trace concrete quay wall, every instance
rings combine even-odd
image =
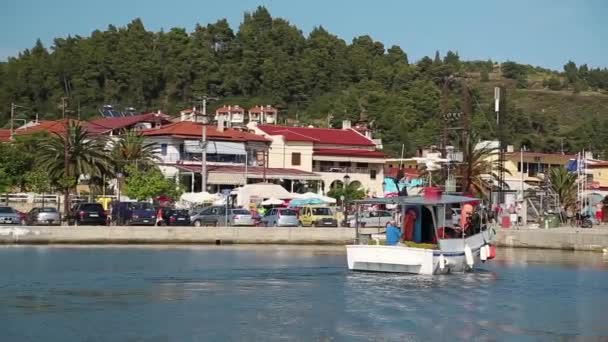
[[[254,227],[206,227],[202,228],[188,227],[101,227],[81,226],[77,227],[19,226],[0,226],[0,244],[264,244],[341,245],[354,243],[356,233],[354,228],[276,228]],[[496,239],[499,247],[600,251],[608,247],[608,229],[604,228],[583,229],[567,228],[557,228],[553,229],[498,229]],[[359,230],[363,234],[372,234],[382,232],[381,228],[363,228]]]
[[[565,228],[541,229],[497,229],[496,243],[500,247],[529,248],[570,250],[591,251],[601,251],[608,247],[608,229],[604,228],[580,229],[582,228],[563,227]]]
[[[146,227],[106,227],[84,226],[74,227],[20,226],[8,227],[0,227],[0,244],[233,244],[326,244],[343,245],[353,243],[356,234],[354,228],[279,228],[251,227]],[[366,233],[377,233],[377,229],[366,228]]]

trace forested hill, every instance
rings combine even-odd
[[[238,104],[246,107],[258,104],[272,104],[279,108],[281,120],[297,120],[301,123],[319,125],[336,124],[345,118],[355,120],[362,118],[372,121],[389,151],[398,151],[404,143],[408,153],[423,145],[438,143],[441,123],[441,87],[447,76],[454,75],[455,82],[451,82],[447,110],[453,112],[460,110],[462,86],[472,90],[474,111],[472,126],[482,138],[493,138],[496,132],[492,110],[493,86],[506,85],[508,96],[506,137],[516,146],[523,142],[528,148],[541,151],[558,151],[563,143],[565,151],[573,152],[585,148],[600,152],[608,151],[608,71],[567,63],[560,72],[509,62],[500,64],[490,61],[462,61],[456,52],[438,53],[414,62],[400,46],[386,46],[368,36],[356,37],[349,43],[320,27],[313,29],[307,36],[284,19],[273,18],[265,8],[261,7],[246,15],[238,30],[231,28],[225,19],[204,26],[198,24],[192,33],[180,28],[157,32],[147,31],[139,18],[124,27],[109,26],[105,31],[96,30],[88,37],[73,36],[55,39],[52,47],[46,48],[38,40],[34,47],[0,65],[0,124],[7,124],[11,101],[30,109],[18,109],[18,118],[29,118],[36,111],[44,118],[60,117],[62,97],[66,98],[72,116],[80,105],[83,117],[94,117],[102,104],[112,104],[120,108],[132,106],[140,110],[161,110],[174,114],[180,109],[191,106],[194,98],[202,94],[218,97],[211,107],[223,104]]]

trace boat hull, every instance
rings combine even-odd
[[[439,240],[439,249],[426,249],[403,246],[367,245],[346,245],[348,266],[350,270],[359,271],[388,272],[399,273],[424,274],[428,275],[470,271],[482,263],[480,255],[481,248],[489,243],[490,239],[489,233],[483,232],[464,239]],[[471,250],[472,265],[468,264],[465,250],[467,246]]]

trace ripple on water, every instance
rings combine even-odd
[[[608,278],[603,255],[555,253],[550,252],[508,251],[501,256],[502,262],[485,264],[477,273],[441,276],[425,276],[347,272],[343,252],[298,248],[186,248],[61,248],[26,248],[0,250],[0,324],[4,329],[3,340],[43,340],[54,341],[99,339],[110,340],[312,340],[396,340],[403,341],[452,340],[546,340],[575,339],[607,340],[608,329],[604,323],[605,309],[608,305]]]

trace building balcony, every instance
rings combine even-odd
[[[245,165],[245,163],[250,166],[257,166],[258,162],[252,157],[247,158],[243,155],[231,155],[213,154],[207,153],[207,163],[231,165]],[[181,154],[177,153],[168,153],[165,155],[159,155],[159,162],[166,164],[201,165],[202,154],[185,153]]]
[[[361,167],[349,167],[329,166],[315,166],[317,167],[313,167],[313,172],[321,172],[340,173],[344,173],[365,174],[369,174],[370,170],[374,170],[376,169]]]

